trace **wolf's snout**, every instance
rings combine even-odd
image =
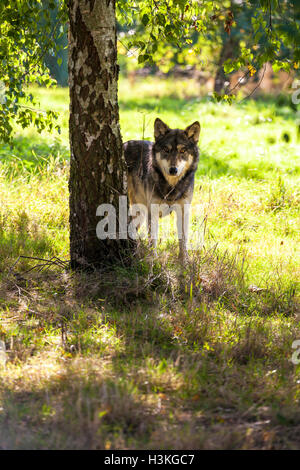
[[[170,175],[175,175],[179,172],[178,171],[177,167],[170,167],[169,171]]]

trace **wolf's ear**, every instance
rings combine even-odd
[[[156,118],[154,125],[154,133],[155,139],[156,139],[163,135],[167,133],[170,129],[163,121],[158,118]]]
[[[185,129],[185,131],[184,131],[188,138],[191,139],[196,143],[198,142],[200,133],[200,128],[201,130],[200,123],[197,121],[196,121]]]

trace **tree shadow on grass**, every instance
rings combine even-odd
[[[267,175],[270,177],[278,174],[278,168],[275,162],[273,163],[265,160],[257,161],[253,161],[242,163],[236,166],[234,163],[235,157],[233,156],[226,161],[222,155],[210,154],[200,149],[200,155],[198,167],[196,174],[196,177],[207,176],[212,179],[219,178],[223,176],[232,176],[239,179],[258,180],[265,180]],[[294,173],[298,173],[300,169],[299,167],[294,169]]]
[[[151,375],[147,376],[140,372],[144,365],[135,358],[128,359],[128,369],[116,368],[108,373],[102,365],[106,358],[95,358],[89,361],[84,357],[48,362],[46,357],[28,362],[25,368],[31,380],[18,381],[18,388],[13,381],[2,382],[0,388],[2,409],[0,416],[0,449],[154,449],[234,449],[299,448],[298,436],[299,430],[299,409],[287,406],[282,398],[273,396],[268,377],[251,374],[251,369],[237,370],[233,364],[226,370],[212,360],[202,360],[198,374],[189,374],[192,380],[188,380],[188,368],[194,365],[182,354],[186,375],[184,386],[173,390],[174,384],[165,382],[160,379],[167,371],[168,365],[161,369],[157,380]],[[146,401],[146,396],[152,395],[152,400]],[[261,398],[257,401],[258,393]]]
[[[39,373],[37,372],[38,362],[33,360],[27,365],[27,369],[31,376],[31,384],[25,380],[24,386],[17,389],[9,384],[1,383],[0,392],[2,396],[3,411],[0,415],[0,449],[106,449],[110,448],[108,442],[114,448],[126,448],[132,440],[138,441],[140,445],[148,439],[152,431],[155,420],[155,416],[150,412],[149,407],[138,398],[133,386],[121,373],[113,378],[105,374],[99,360],[88,361],[83,358],[77,361],[61,363],[58,356],[51,362],[44,356],[44,366],[41,361]],[[44,369],[49,366],[49,373]],[[26,424],[26,432],[23,431]]]
[[[214,155],[200,149],[200,155],[199,162],[196,174],[196,177],[206,176],[213,180],[224,176],[232,176],[240,179],[261,180],[265,179],[267,174],[271,175],[276,174],[277,169],[276,165],[264,160],[255,162],[251,161],[235,166],[235,157],[234,155],[226,161],[223,155],[214,154]]]
[[[197,105],[201,102],[205,103],[206,102],[211,101],[207,98],[190,98],[192,99],[179,98],[178,96],[170,95],[171,96],[155,97],[150,97],[134,99],[125,99],[127,100],[120,99],[119,102],[120,110],[129,111],[139,111],[160,112],[164,111],[171,112],[173,111],[177,113],[179,112],[190,111],[192,110],[193,106]]]
[[[175,94],[171,94],[167,96],[155,96],[143,98],[144,97],[133,99],[124,99],[120,98],[119,103],[120,109],[126,111],[138,111],[161,112],[163,111],[179,113],[187,111],[192,112],[194,105],[196,108],[200,104],[214,103],[211,97],[207,96],[201,97],[183,98],[179,97]],[[293,103],[290,95],[281,94],[276,97],[269,95],[261,95],[254,100],[252,99],[237,101],[232,106],[237,109],[241,110],[245,110],[250,107],[255,107],[255,114],[267,112],[269,116],[279,116],[288,119],[294,120],[298,107]],[[252,123],[255,125],[265,121],[263,120]]]
[[[253,319],[250,337],[247,324],[233,326],[241,337],[236,346],[226,345],[219,333],[216,313],[196,299],[191,303],[189,290],[172,298],[172,291],[166,291],[168,276],[135,293],[136,279],[123,271],[121,277],[114,272],[105,275],[106,281],[110,277],[112,283],[106,282],[101,274],[52,273],[36,276],[35,281],[41,280],[34,290],[30,305],[31,313],[22,314],[22,323],[27,318],[31,341],[38,345],[37,351],[25,345],[30,353],[25,359],[29,380],[24,376],[22,384],[15,388],[14,381],[2,382],[0,388],[3,411],[0,415],[0,440],[2,448],[59,448],[74,449],[133,448],[218,448],[264,447],[264,431],[273,431],[273,441],[280,444],[276,414],[272,409],[259,411],[255,407],[249,408],[249,401],[254,404],[259,390],[261,403],[281,405],[281,397],[274,396],[268,376],[264,370],[259,378],[253,376],[249,364],[256,359],[262,368],[279,367],[277,358],[268,352],[272,365],[264,361],[271,332],[267,335],[261,328],[261,321]],[[289,429],[293,437],[296,433],[296,408],[290,411],[286,406],[281,411],[282,419],[290,420]],[[50,349],[46,334],[59,328],[62,333],[60,345]],[[280,340],[277,353],[287,349],[289,341],[287,336]],[[257,442],[247,440],[249,428],[256,430]],[[212,328],[217,330],[213,348],[208,348]],[[226,356],[232,366],[223,368]],[[220,418],[222,425],[216,424],[216,415]],[[223,285],[218,285],[218,292],[224,291]],[[226,271],[223,278],[229,280]],[[26,423],[26,434],[22,431]],[[254,328],[255,320],[259,329]]]
[[[13,343],[5,337],[8,355],[20,368],[26,363],[27,370],[19,387],[15,389],[14,382],[2,380],[0,386],[0,403],[4,410],[0,414],[0,449],[96,449],[134,447],[143,447],[155,429],[159,429],[159,417],[152,406],[143,397],[135,382],[136,378],[128,376],[123,366],[135,360],[140,363],[138,355],[142,346],[146,347],[147,338],[158,352],[160,345],[171,342],[171,338],[157,322],[154,313],[147,323],[142,317],[135,325],[134,316],[129,317],[128,307],[117,311],[115,307],[107,307],[111,313],[102,313],[98,292],[105,295],[98,275],[73,274],[52,272],[24,274],[22,281],[16,275],[17,266],[0,288],[1,302],[10,306],[18,317],[18,310],[26,304],[26,311],[20,311],[18,322],[14,317],[18,331]],[[54,333],[57,329],[62,334],[57,336],[60,343],[50,349],[46,331]],[[117,345],[112,351],[115,334],[107,341],[107,336],[116,324],[116,337],[122,338],[121,352]],[[131,349],[131,357],[127,355],[133,343],[137,344]],[[26,422],[26,433],[22,432]],[[109,365],[112,358],[111,371]]]

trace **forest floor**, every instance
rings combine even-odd
[[[131,269],[119,268],[105,273],[75,274],[66,269],[69,249],[68,216],[68,90],[35,89],[42,109],[51,108],[60,111],[61,135],[37,134],[35,130],[17,129],[13,148],[3,144],[0,149],[0,340],[6,344],[6,357],[0,358],[0,449],[300,449],[300,371],[299,332],[300,316],[297,283],[299,276],[299,163],[300,137],[296,124],[296,110],[288,96],[244,100],[232,105],[214,103],[210,98],[198,98],[196,84],[148,78],[131,86],[124,78],[120,82],[120,114],[123,139],[152,139],[154,119],[158,116],[172,127],[184,128],[196,120],[201,122],[200,154],[191,225],[192,235],[202,234],[204,238],[190,253],[191,261],[184,271],[178,264],[176,234],[172,226],[168,237],[159,243],[159,255],[152,268],[142,246],[140,257]]]

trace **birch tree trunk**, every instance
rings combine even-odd
[[[119,124],[119,113],[117,92],[118,76],[116,36],[115,0],[69,0],[69,64],[70,114],[69,125],[71,157],[69,186],[70,194],[70,251],[72,268],[91,265],[95,267],[107,262],[113,262],[122,257],[129,243],[125,240],[113,239],[99,240],[96,235],[96,226],[100,219],[96,215],[97,207],[103,203],[111,203],[117,210],[120,196],[126,194],[126,170]]]

